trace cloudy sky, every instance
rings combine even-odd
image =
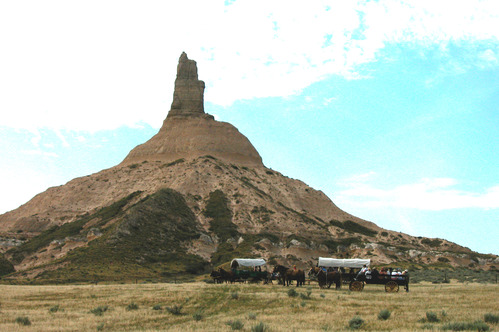
[[[342,209],[389,229],[414,235],[445,238],[483,253],[499,253],[499,17],[499,1],[485,1],[255,1],[20,1],[0,1],[0,187],[0,213],[13,209],[49,187],[63,184],[75,177],[87,175],[119,163],[132,148],[156,134],[171,105],[177,62],[182,50],[198,63],[200,79],[205,80],[205,111],[236,126],[258,149],[266,166],[323,191]]]

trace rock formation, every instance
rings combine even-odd
[[[243,135],[231,124],[214,120],[213,116],[205,113],[203,104],[204,82],[198,79],[196,62],[188,59],[186,53],[182,53],[178,63],[173,100],[169,113],[157,135],[147,142],[133,149],[123,162],[123,164],[131,164],[144,161],[158,161],[172,162],[180,158],[193,159],[200,156],[209,155],[219,158],[227,162],[253,167],[263,166],[261,157],[247,138]]]
[[[184,51],[180,57],[177,69],[177,76],[175,82],[175,86],[173,100],[168,117],[177,116],[204,116],[204,91],[205,85],[203,81],[198,80],[197,65],[195,61],[188,59],[187,55]]]
[[[337,207],[325,194],[310,187],[301,181],[289,178],[264,166],[258,153],[246,137],[230,124],[217,121],[203,110],[204,83],[198,79],[196,63],[183,52],[179,61],[172,105],[160,131],[147,142],[133,149],[121,164],[94,174],[74,179],[63,185],[47,189],[20,207],[0,216],[0,274],[9,274],[1,278],[34,279],[38,282],[52,282],[102,280],[129,280],[202,273],[210,268],[227,262],[236,257],[264,257],[272,264],[298,265],[301,269],[315,265],[319,256],[372,258],[376,264],[402,263],[406,266],[423,266],[429,264],[491,268],[499,263],[499,257],[492,255],[480,255],[458,245],[439,239],[427,239],[382,229],[374,224],[351,215]],[[11,262],[17,271],[11,274]]]

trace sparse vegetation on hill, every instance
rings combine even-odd
[[[192,273],[202,273],[206,271],[208,264],[201,257],[187,253],[186,246],[190,240],[197,239],[200,234],[195,216],[186,204],[182,195],[170,189],[164,189],[143,199],[130,208],[128,212],[120,217],[111,225],[103,230],[103,235],[84,246],[71,251],[62,259],[54,262],[62,267],[54,270],[49,269],[39,276],[40,281],[64,282],[94,280],[129,280],[137,278],[153,278],[173,276],[177,274]],[[97,216],[89,216],[87,220],[93,219]],[[117,208],[115,216],[119,215]],[[102,214],[105,210],[98,212]]]
[[[210,218],[210,230],[214,232],[222,242],[239,235],[236,225],[232,221],[232,212],[228,206],[229,202],[225,194],[221,190],[217,190],[210,193],[205,209],[203,212],[206,217]]]
[[[338,227],[345,230],[346,231],[352,233],[357,233],[362,234],[368,236],[373,236],[377,235],[377,231],[375,231],[350,220],[345,220],[347,221],[342,222],[335,220],[331,220],[330,223],[333,226]]]
[[[10,261],[8,261],[0,252],[0,277],[4,275],[6,275],[15,271],[14,267]]]
[[[123,207],[127,205],[131,200],[140,194],[140,192],[134,192],[126,197],[106,207],[101,208],[99,211],[93,214],[83,216],[73,222],[63,224],[59,226],[54,226],[27,242],[20,246],[12,248],[7,253],[12,256],[12,261],[16,264],[21,262],[26,255],[33,253],[44,247],[48,246],[52,241],[63,240],[69,237],[85,237],[87,234],[82,234],[85,225],[94,219],[96,221],[94,227],[102,226],[112,219],[117,217],[122,211]]]

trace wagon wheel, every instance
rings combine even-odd
[[[399,290],[399,285],[394,281],[390,281],[385,284],[385,291],[391,293],[400,291]]]
[[[363,290],[364,286],[363,282],[359,281],[352,281],[349,285],[349,290],[352,291],[359,291],[359,292]]]

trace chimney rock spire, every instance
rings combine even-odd
[[[173,101],[167,117],[176,116],[197,116],[204,115],[204,97],[203,99],[205,85],[203,81],[198,80],[197,66],[196,61],[188,59],[187,55],[184,51],[180,56],[177,68],[177,76],[175,82]]]

